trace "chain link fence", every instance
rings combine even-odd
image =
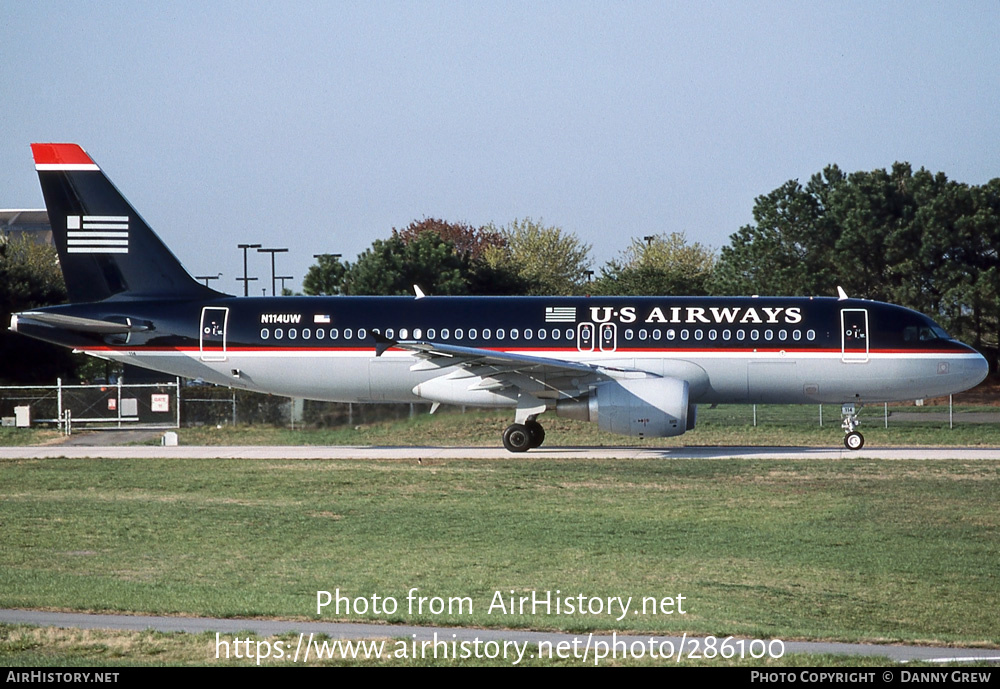
[[[171,428],[195,426],[256,425],[326,428],[363,425],[382,421],[399,420],[429,412],[430,404],[371,404],[322,402],[289,398],[210,385],[184,384],[178,379],[173,382],[146,384],[25,386],[0,386],[0,412],[4,425],[14,425],[23,418],[28,418],[30,424],[54,424],[65,430],[67,423],[126,428]],[[839,427],[842,421],[841,405],[725,405],[715,408],[704,405],[699,409],[698,422],[736,426]],[[949,399],[940,404],[924,406],[876,404],[864,407],[861,413],[866,426],[925,421],[947,422],[952,426],[959,423],[984,423],[1000,421],[1000,407],[955,407]]]

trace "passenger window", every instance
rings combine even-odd
[[[428,328],[427,333],[428,340],[429,339],[434,339],[436,334],[436,330],[433,328]]]
[[[392,339],[394,336],[394,329],[392,328],[387,328],[385,331],[385,337]],[[360,332],[359,335],[360,337]]]
[[[671,341],[675,339],[675,331],[672,329],[668,329],[666,332],[667,340]]]
[[[409,331],[405,328],[401,328],[399,333],[400,337],[400,339],[408,339]]]
[[[525,329],[523,333],[523,335],[524,339],[528,340],[532,339],[532,330],[530,329]]]
[[[317,329],[316,334],[317,339],[324,339],[325,335],[325,331],[322,329]]]
[[[500,340],[504,339],[505,333],[503,329],[497,329],[496,332],[496,339]]]
[[[366,330],[363,328],[359,328],[357,334],[359,339],[365,339],[366,337]]]
[[[448,339],[450,335],[450,330],[444,327],[441,331],[441,339]]]
[[[688,340],[690,334],[688,330],[683,328],[680,332],[680,338],[685,341]]]
[[[629,328],[625,330],[625,339],[629,341],[633,340],[633,330]]]
[[[311,330],[307,328],[302,330],[302,335],[303,339],[310,339],[311,337]]]
[[[330,338],[332,339],[336,339],[339,337],[339,333],[338,329],[334,328],[333,327],[330,331]]]
[[[694,339],[700,342],[703,338],[703,331],[700,329],[696,329],[694,332]]]
[[[571,329],[567,329],[565,332],[565,339],[569,340],[573,340],[575,336],[575,331]]]
[[[294,329],[289,329],[288,334],[289,339],[296,339],[297,335],[297,330],[293,328]]]
[[[458,328],[454,331],[454,335],[455,339],[462,339],[463,335],[463,330],[459,328]]]
[[[814,341],[816,338],[816,332],[813,330],[808,330],[807,333],[807,339],[810,341]]]
[[[511,329],[510,334],[511,339],[518,339],[519,331],[515,328],[516,329]]]
[[[343,332],[344,332],[344,338],[347,339],[351,339],[353,335],[353,330],[350,328],[345,328]]]
[[[482,335],[483,339],[487,340],[491,338],[491,330],[488,328],[484,328],[482,332]]]
[[[413,335],[415,339],[420,339],[422,336],[422,330],[419,328],[415,328],[413,332]]]
[[[265,328],[260,330],[260,335],[261,339],[265,340],[269,338],[270,332],[269,334],[269,329]]]
[[[655,341],[659,341],[661,338],[661,331],[658,329],[654,329],[652,335],[652,336]]]
[[[275,339],[282,339],[284,334],[282,329],[280,328],[276,328],[274,332],[274,335]]]

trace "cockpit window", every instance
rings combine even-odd
[[[938,339],[950,339],[950,336],[940,326],[934,325],[924,325],[920,326],[907,326],[904,330],[904,342],[926,342]]]

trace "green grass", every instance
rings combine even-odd
[[[854,640],[999,644],[1000,630],[996,623],[1000,522],[995,506],[1000,474],[993,463],[942,462],[666,460],[585,462],[513,459],[501,461],[388,462],[196,460],[25,460],[0,462],[0,519],[5,533],[0,558],[0,606],[242,617],[316,618],[316,591],[337,589],[351,597],[394,597],[400,609],[391,615],[321,614],[317,618],[581,631],[600,630]],[[590,596],[685,596],[686,615],[631,615],[619,622],[614,615],[487,614],[494,595],[535,591]],[[414,586],[426,597],[470,597],[472,613],[415,614],[406,610],[406,594]]]

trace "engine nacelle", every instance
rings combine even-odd
[[[689,385],[687,381],[669,377],[616,380],[600,384],[584,399],[560,402],[556,406],[557,415],[598,423],[601,429],[624,435],[640,437],[668,437],[680,435],[694,427],[696,405],[689,405]]]

